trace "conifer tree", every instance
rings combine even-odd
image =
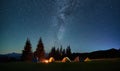
[[[31,48],[32,50],[31,44],[29,38],[28,40],[27,38],[26,43],[24,47],[24,51],[23,49],[21,59],[23,61],[32,61],[33,54]]]
[[[62,56],[62,44],[60,47],[60,56]]]
[[[55,58],[56,51],[55,46],[53,47],[52,48],[49,54],[49,57],[54,57]]]
[[[71,50],[70,46],[71,45],[67,46],[66,50],[66,54],[69,58],[71,55]]]
[[[45,59],[45,56],[44,45],[41,38],[40,39],[37,46],[35,53],[34,51],[34,56],[38,58],[39,61],[41,61]]]

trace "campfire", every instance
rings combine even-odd
[[[50,62],[46,59],[41,62],[45,63],[49,63]]]

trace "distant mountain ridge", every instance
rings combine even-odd
[[[0,62],[7,62],[16,61],[20,61],[21,55],[20,53],[16,53],[12,52],[14,53],[2,54],[0,54]]]
[[[105,50],[101,50],[87,53],[74,53],[72,54],[72,58],[76,57],[77,56],[82,57],[80,58],[84,58],[88,57],[92,59],[106,58],[120,58],[120,49],[116,49],[112,48],[112,49]]]
[[[6,56],[15,58],[20,59],[21,55],[20,53],[13,53],[15,52],[7,54],[6,55]]]

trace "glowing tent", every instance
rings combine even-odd
[[[91,59],[87,57],[84,61],[85,62],[91,61]]]
[[[74,60],[74,62],[79,62],[80,60],[79,61],[79,56],[77,56]]]
[[[62,60],[62,62],[71,62],[71,61],[68,57],[64,57]]]
[[[52,57],[50,57],[48,61],[49,62],[54,62],[56,60]]]

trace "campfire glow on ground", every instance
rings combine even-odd
[[[49,61],[48,60],[44,60],[43,63],[49,63]]]

